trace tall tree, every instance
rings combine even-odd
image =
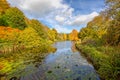
[[[107,43],[111,45],[120,45],[120,0],[106,0],[106,1],[108,8],[106,9],[107,15],[108,16],[111,18],[111,21],[107,31],[107,37],[106,35],[107,39]]]

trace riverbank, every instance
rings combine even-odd
[[[118,47],[102,46],[85,45],[81,44],[76,44],[77,49],[83,54],[84,54],[85,57],[91,62],[92,62],[93,65],[97,71],[98,74],[100,75],[101,79],[106,80],[119,80],[120,78],[119,79],[120,71],[120,49]]]
[[[48,54],[44,60],[41,65],[40,64],[38,70],[36,70],[33,74],[29,75],[26,75],[22,76],[20,80],[34,80],[32,79],[38,80],[42,80],[40,79],[45,80],[82,80],[80,79],[85,80],[100,80],[98,74],[96,74],[96,72],[92,65],[90,64],[89,63],[77,50],[75,50],[76,48],[74,46],[74,42],[70,41],[64,41],[60,42],[56,42],[52,45],[57,49],[56,52]]]
[[[16,77],[18,80],[20,77],[20,76],[32,73],[34,70],[36,68],[41,64],[44,59],[48,54],[48,53],[53,52],[56,50],[56,49],[50,46],[46,47],[44,47],[40,48],[42,47],[37,47],[29,49],[25,49],[21,50],[21,49],[18,50],[13,53],[14,52],[4,53],[0,54],[0,80],[8,80],[12,78],[12,77]],[[27,67],[28,69],[28,71],[24,71],[26,70]],[[26,73],[27,72],[29,73]]]

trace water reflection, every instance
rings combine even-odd
[[[93,66],[87,62],[85,58],[80,55],[80,54],[75,48],[74,42],[66,41],[62,42],[58,42],[53,45],[53,46],[57,48],[56,52],[54,53],[50,53],[45,59],[45,60],[38,68],[34,73],[21,77],[21,79],[19,80],[100,80],[98,76],[95,71]]]
[[[73,52],[73,53],[77,52],[77,50],[75,46],[75,42],[73,40],[72,44],[71,49]]]

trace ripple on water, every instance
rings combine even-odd
[[[78,51],[74,52],[75,51],[72,51],[71,47],[73,46],[73,42],[67,41],[63,41],[65,42],[58,42],[53,45],[53,46],[57,48],[57,51],[55,53],[51,53],[46,57],[44,62],[39,66],[38,71],[34,72],[34,74],[31,74],[32,78],[31,79],[30,75],[28,76],[23,76],[25,77],[20,79],[23,80],[100,80],[99,76],[96,73],[93,66],[87,62],[87,60],[83,57],[82,57]],[[32,79],[33,78],[35,79]]]

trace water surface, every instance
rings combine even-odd
[[[44,61],[43,60],[42,64],[38,66],[39,67],[32,69],[34,68],[28,68],[30,69],[35,72],[32,72],[34,73],[28,74],[26,75],[21,77],[21,80],[100,80],[99,76],[97,75],[93,66],[89,63],[87,61],[82,55],[81,57],[81,53],[76,50],[74,44],[74,42],[69,41],[66,41],[62,42],[56,42],[53,46],[57,48],[56,52],[55,53],[51,53],[47,56],[46,57]]]

